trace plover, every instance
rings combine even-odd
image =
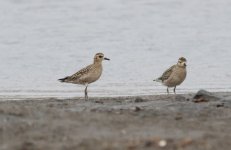
[[[185,79],[186,77],[187,72],[186,69],[186,65],[187,67],[186,63],[187,61],[184,57],[180,57],[178,60],[177,64],[172,66],[168,69],[158,78],[153,81],[160,82],[164,85],[167,86],[167,94],[168,92],[169,94],[169,90],[168,88],[170,87],[174,87],[174,90],[173,90],[176,95],[176,86],[180,85]]]
[[[70,76],[68,76],[64,78],[58,79],[60,82],[64,82],[76,84],[85,85],[85,100],[89,99],[88,98],[88,94],[87,90],[88,84],[89,84],[98,80],[100,77],[102,73],[103,68],[102,65],[102,61],[105,60],[111,60],[107,58],[105,58],[103,53],[98,53],[94,55],[94,60],[93,64],[90,65],[80,70],[74,74]]]

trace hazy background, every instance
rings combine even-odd
[[[179,57],[183,56],[188,59],[188,75],[185,81],[177,90],[178,93],[193,92],[202,88],[212,91],[231,91],[231,0],[194,0],[190,1],[180,0],[64,0],[0,0],[0,74],[0,96],[57,96],[61,97],[72,96],[82,96],[84,87],[70,84],[63,84],[58,82],[57,79],[74,73],[84,66],[92,63],[94,54],[98,52],[103,52],[111,61],[104,61],[104,71],[100,80],[89,87],[89,96],[107,96],[153,94],[162,94],[166,92],[166,88],[158,83],[154,83],[152,80],[162,74],[162,72],[176,62]]]

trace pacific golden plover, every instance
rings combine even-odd
[[[103,53],[98,53],[94,55],[94,60],[93,64],[90,65],[80,70],[74,74],[70,76],[68,76],[64,78],[58,79],[60,82],[64,82],[76,84],[85,85],[85,100],[89,99],[88,98],[88,94],[87,90],[88,84],[89,84],[98,80],[100,77],[102,73],[103,68],[102,65],[102,61],[105,60],[111,60],[107,58],[105,58]]]
[[[167,86],[167,93],[169,93],[169,92],[168,88],[170,87],[174,87],[174,93],[176,93],[175,90],[176,90],[176,86],[180,85],[185,79],[186,77],[187,72],[186,69],[186,65],[187,67],[186,63],[187,61],[184,57],[180,57],[178,60],[178,63],[175,65],[174,65],[167,70],[158,78],[153,81],[160,82],[164,85]]]

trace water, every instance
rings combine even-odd
[[[184,83],[178,87],[177,92],[181,93],[194,92],[201,88],[213,91],[231,91],[231,7],[231,0],[195,0],[191,1],[179,0],[128,0],[124,1],[120,0],[69,0],[65,1],[61,0],[0,0],[0,59],[1,60],[0,67],[1,72],[0,81],[0,93],[1,97],[48,96],[62,97],[83,96],[84,87],[70,84],[63,84],[58,82],[57,79],[65,76],[70,75],[86,65],[92,63],[94,54],[98,52],[102,52],[112,60],[109,62],[104,61],[104,71],[100,80],[89,87],[89,92],[90,96],[107,96],[164,94],[167,89],[158,83],[151,81],[163,73],[162,72],[176,62],[179,57],[184,55],[188,60],[188,75]]]

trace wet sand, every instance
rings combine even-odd
[[[81,98],[61,99],[56,98],[26,99],[18,101],[7,101],[7,98],[2,98],[0,104],[0,150],[70,150],[74,149],[83,150],[87,149],[102,150],[118,149],[137,150],[137,149],[148,150],[154,149],[177,150],[183,149],[190,150],[218,150],[216,149],[226,150],[230,149],[231,141],[231,93],[209,93],[210,95],[205,98],[197,97],[194,99],[194,94],[142,96],[132,97],[100,98],[90,98],[89,101],[85,101]]]

